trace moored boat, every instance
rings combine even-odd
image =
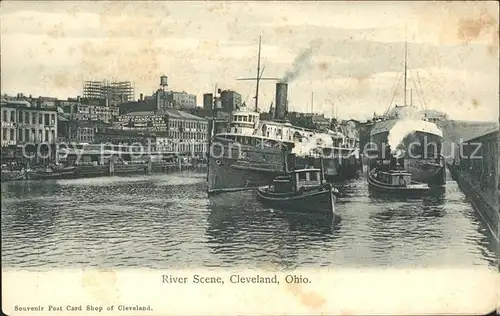
[[[47,167],[43,169],[36,170],[27,173],[27,178],[31,180],[59,179],[63,179],[72,178],[76,176],[76,167],[74,166],[60,167],[62,166],[53,166],[51,167]]]
[[[295,170],[284,176],[276,177],[270,185],[260,187],[256,189],[257,198],[262,202],[269,205],[275,206],[286,211],[293,211],[311,213],[316,213],[330,215],[335,215],[335,202],[338,192],[331,184],[324,181],[321,169],[310,168],[308,169],[301,169]]]
[[[403,151],[405,156],[405,164],[404,168],[410,173],[413,181],[417,181],[432,186],[443,186],[446,184],[445,171],[445,162],[442,154],[443,132],[441,128],[434,122],[430,119],[426,117],[423,111],[419,111],[413,104],[412,98],[410,93],[410,104],[407,104],[407,60],[407,48],[405,43],[404,90],[404,101],[403,105],[397,105],[392,108],[390,106],[383,116],[374,118],[377,122],[373,126],[370,132],[370,143],[369,154],[372,159],[369,167],[373,168],[376,160],[372,158],[381,159],[389,159],[389,157],[399,151]]]
[[[283,174],[284,153],[296,153],[304,158],[297,157],[297,167],[318,166],[320,162],[320,157],[323,158],[325,178],[331,181],[355,177],[359,168],[358,146],[360,142],[351,139],[339,131],[320,131],[292,125],[286,118],[288,107],[287,103],[288,85],[284,82],[276,83],[276,89],[274,118],[265,121],[260,119],[257,100],[260,75],[256,78],[248,78],[257,81],[256,101],[255,110],[250,109],[245,105],[232,110],[228,118],[228,125],[217,131],[215,127],[216,111],[219,107],[215,107],[210,133],[210,145],[208,169],[208,193],[212,193],[252,189],[267,184],[276,177]],[[260,41],[259,43],[259,64],[260,66]],[[259,65],[257,72],[260,73]]]
[[[372,169],[368,172],[368,179],[369,189],[374,191],[392,194],[397,194],[402,196],[409,195],[421,195],[435,191],[439,191],[425,183],[423,183],[413,180],[411,172],[404,169],[404,164],[403,159],[396,159],[392,158],[391,160],[379,161],[376,167]]]

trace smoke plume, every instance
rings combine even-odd
[[[388,136],[388,144],[390,147],[392,155],[396,154],[398,150],[398,146],[402,145],[402,143],[405,137],[419,129],[420,121],[408,119],[397,121],[395,125],[390,129]]]
[[[299,76],[304,68],[310,64],[311,60],[314,50],[318,48],[321,44],[321,40],[315,40],[310,43],[309,48],[308,48],[300,53],[295,59],[292,64],[292,68],[286,71],[282,79],[282,82],[286,83],[290,82]]]
[[[305,156],[311,154],[316,148],[321,147],[333,147],[334,144],[331,136],[327,134],[315,134],[309,138],[303,138],[301,142],[296,142],[294,147],[291,152],[299,156]]]

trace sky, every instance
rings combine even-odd
[[[247,105],[254,106],[255,82],[236,79],[256,76],[259,35],[262,36],[261,63],[264,69],[263,77],[284,78],[287,73],[293,75],[288,82],[289,111],[324,113],[328,117],[335,115],[342,119],[370,119],[374,112],[381,114],[392,104],[404,102],[404,72],[405,38],[408,44],[407,100],[418,107],[443,111],[453,119],[491,121],[499,118],[499,61],[498,4],[494,2],[297,2],[273,2],[159,1],[151,2],[29,1],[1,1],[1,93],[40,96],[53,96],[64,99],[82,94],[83,81],[111,79],[134,81],[136,98],[142,93],[149,95],[158,88],[161,74],[169,77],[169,89],[196,94],[200,106],[203,94],[213,92],[215,87],[239,91]],[[259,96],[259,111],[267,111],[274,100],[275,80],[261,81]]]

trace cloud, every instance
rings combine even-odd
[[[425,97],[429,104],[463,118],[496,117],[493,112],[498,111],[498,32],[498,13],[487,5],[475,4],[384,3],[302,2],[279,3],[269,2],[123,2],[74,2],[68,3],[10,2],[2,3],[1,46],[2,90],[9,93],[19,92],[66,97],[81,93],[82,80],[111,78],[135,81],[137,92],[149,93],[157,88],[159,75],[165,74],[169,76],[172,89],[183,90],[200,95],[213,90],[214,84],[239,91],[250,104],[256,87],[253,81],[238,81],[234,78],[255,76],[259,35],[263,36],[262,59],[266,77],[282,77],[293,65],[294,59],[310,46],[311,39],[322,42],[302,65],[300,75],[289,86],[290,103],[293,108],[304,110],[310,108],[310,93],[314,90],[316,110],[324,109],[328,115],[334,103],[342,117],[371,116],[374,110],[382,112],[391,100],[397,75],[403,71],[405,23],[408,27],[409,68],[419,70]],[[261,85],[261,109],[267,108],[274,98],[275,82],[263,81]]]

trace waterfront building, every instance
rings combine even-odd
[[[493,234],[497,235],[500,216],[499,212],[500,206],[500,161],[498,157],[500,153],[500,133],[497,127],[479,136],[469,139],[461,143],[459,147],[459,155],[455,157],[453,164],[452,172],[460,187],[468,196]]]
[[[103,101],[98,100],[86,99],[79,99],[77,100],[60,101],[59,103],[65,113],[68,114],[70,119],[81,120],[87,120],[109,122],[115,119],[119,114],[119,107],[115,106],[105,105]]]
[[[131,146],[139,144],[143,146],[151,145],[150,150],[156,150],[156,141],[158,137],[155,133],[146,132],[135,130],[118,130],[109,128],[105,130],[100,130],[95,133],[95,142],[99,144],[109,144],[127,146]]]
[[[287,117],[293,125],[311,129],[326,130],[330,128],[331,124],[331,120],[324,117],[324,114],[305,113],[291,112],[287,114]]]
[[[231,90],[224,90],[220,92],[220,97],[222,109],[223,112],[227,112],[227,113],[238,110],[242,105],[242,101],[241,94]]]
[[[28,143],[55,143],[57,140],[57,108],[54,106],[39,106],[36,102],[34,107],[32,103],[25,100],[2,100],[1,108],[2,112],[2,129],[1,131],[2,147],[21,145]]]
[[[187,152],[194,149],[195,152],[207,152],[208,121],[206,119],[192,115],[186,112],[175,109],[167,109],[160,112],[148,111],[132,112],[119,116],[119,123],[123,126],[123,130],[132,130],[153,133],[165,133],[166,137],[165,142],[174,149],[172,151]]]
[[[80,120],[60,115],[58,117],[58,141],[66,143],[75,143],[79,144],[84,143],[95,143],[95,134],[100,130],[104,130],[112,126],[111,124],[98,120]]]
[[[196,108],[197,104],[197,99],[196,95],[192,94],[190,94],[184,91],[180,92],[177,92],[173,91],[172,93],[171,91],[173,101],[174,103],[174,107],[178,109],[191,109]]]
[[[213,94],[211,93],[205,93],[203,96],[203,109],[208,110],[206,111],[211,111],[213,107],[213,101],[214,103]]]
[[[137,112],[146,111],[150,112],[158,110],[157,109],[157,105],[156,98],[147,96],[142,100],[134,101],[130,102],[126,102],[119,105],[119,113],[120,115],[124,115],[130,112]]]

